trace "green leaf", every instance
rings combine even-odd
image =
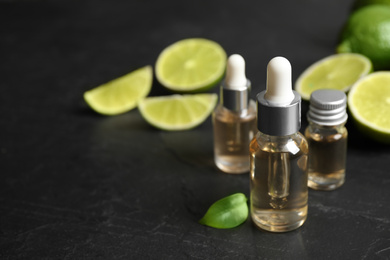
[[[248,216],[248,209],[247,200],[246,196],[242,193],[236,193],[221,199],[212,204],[202,219],[198,220],[200,224],[216,228],[223,229],[234,228],[245,222]]]

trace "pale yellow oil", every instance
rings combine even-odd
[[[341,186],[345,182],[345,178],[347,141],[347,132],[346,128],[342,126],[338,128],[336,127],[321,128],[316,131],[309,131],[312,129],[306,128],[305,135],[309,144],[310,153],[309,160],[309,170],[308,187],[318,190],[333,190]]]
[[[235,113],[226,109],[220,105],[213,114],[214,144],[214,158],[216,166],[221,170],[227,173],[237,174],[249,172],[250,167],[249,144],[255,133],[256,129],[256,109],[255,102],[251,100],[248,109],[239,113]]]
[[[250,181],[250,185],[251,189],[250,193],[251,217],[254,223],[260,228],[268,231],[277,232],[284,232],[293,230],[301,226],[305,221],[307,217],[308,204],[307,169],[308,147],[306,140],[300,133],[281,139],[272,137],[258,133],[252,141],[250,145],[251,160]]]

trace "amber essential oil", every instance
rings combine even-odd
[[[313,189],[320,190],[333,190],[343,185],[345,181],[347,153],[347,142],[348,132],[344,125],[347,119],[346,106],[346,95],[342,91],[327,89],[313,91],[310,101],[310,108],[307,116],[309,124],[305,131],[305,135],[309,144],[309,169],[308,186]]]
[[[347,131],[345,127],[322,127],[320,132],[311,131],[310,127],[305,130],[305,135],[309,144],[311,154],[316,154],[309,159],[309,175],[308,184],[310,188],[321,190],[332,190],[341,186],[345,180],[346,158],[347,136]]]
[[[213,114],[214,138],[214,160],[218,168],[227,173],[240,173],[249,172],[250,167],[249,154],[249,144],[256,132],[256,103],[251,99],[247,110],[241,111],[235,113],[220,105]]]

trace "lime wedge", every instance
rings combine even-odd
[[[153,97],[146,98],[140,102],[138,107],[144,119],[153,126],[160,129],[172,131],[173,130],[187,130],[199,125],[206,120],[213,110],[217,101],[217,94],[206,94],[180,95],[176,94],[176,95]]]
[[[346,53],[342,54],[337,54],[329,56],[316,62],[310,66],[300,75],[295,84],[295,90],[301,95],[303,100],[309,100],[312,92],[319,89],[336,89],[342,91],[347,92],[354,83],[360,78],[366,75],[372,71],[372,65],[370,60],[363,55],[350,53]]]
[[[147,96],[151,89],[153,78],[152,66],[146,66],[101,85],[84,93],[84,98],[87,103],[92,109],[101,114],[108,115],[117,115],[128,111],[136,107],[139,101]]]
[[[216,85],[223,77],[225,70],[227,57],[223,48],[215,42],[210,40],[199,38],[191,38],[176,42],[164,49],[158,57],[155,67],[157,80],[165,87],[175,93],[194,93],[204,91],[209,89]]]
[[[375,72],[363,78],[354,84],[348,95],[348,107],[360,130],[377,141],[385,143],[390,143],[390,71],[382,72]]]

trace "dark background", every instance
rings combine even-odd
[[[228,175],[217,170],[213,163],[212,128],[210,118],[202,125],[192,130],[179,132],[165,132],[149,127],[136,109],[122,115],[110,117],[101,116],[91,111],[81,98],[85,91],[143,66],[154,64],[159,53],[168,45],[183,38],[204,37],[220,43],[229,55],[239,52],[247,61],[247,77],[252,81],[252,98],[265,87],[267,62],[275,56],[282,55],[289,59],[293,67],[293,82],[311,63],[334,53],[338,35],[351,10],[352,1],[328,0],[296,0],[248,1],[212,0],[206,1],[52,0],[8,1],[0,0],[0,259],[390,259],[390,147],[372,142],[357,131],[350,120],[347,125],[350,135],[349,141],[346,183],[339,189],[331,192],[309,191],[309,218],[300,229],[289,233],[275,234],[257,230],[249,219],[241,226],[228,230],[217,230],[196,223],[214,201],[236,192],[249,193],[249,175]],[[155,79],[151,95],[169,95]],[[303,103],[302,130],[306,125],[307,103]]]

